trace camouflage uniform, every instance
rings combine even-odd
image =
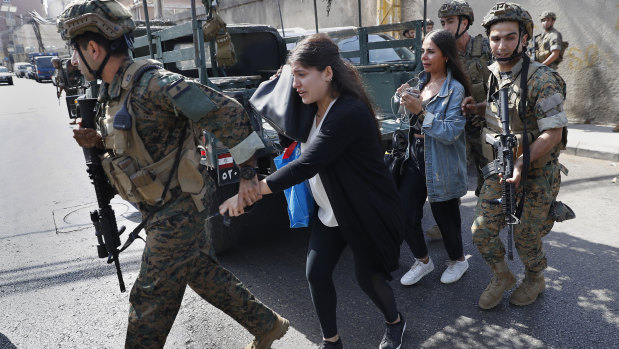
[[[205,210],[198,212],[191,196],[177,188],[172,190],[172,200],[164,209],[157,212],[146,225],[147,237],[139,275],[131,291],[130,300],[131,304],[126,347],[159,347],[163,345],[179,308],[187,284],[203,298],[242,324],[252,334],[258,336],[270,330],[276,319],[275,313],[257,300],[233,274],[219,265],[209,238],[204,229],[204,221],[210,213],[216,211],[218,203],[213,202],[216,184],[203,167],[201,172],[208,192],[203,198]],[[183,77],[163,70],[145,72],[130,98],[130,108],[135,112],[137,131],[155,161],[174,151],[178,145],[178,140],[186,118],[177,115],[164,88]],[[219,140],[230,146],[240,143],[252,132],[249,120],[241,106],[235,101],[201,85],[202,90],[217,105],[218,109],[204,118],[200,126],[211,131]],[[105,84],[98,100],[102,103],[119,103],[123,73],[132,62],[128,60],[120,68],[111,84]],[[140,210],[144,218],[155,207],[139,203]]]
[[[563,41],[561,33],[553,27],[548,31],[544,31],[544,33],[536,35],[534,43],[535,53],[535,60],[541,63],[545,61],[551,54],[555,50],[561,50]],[[548,66],[556,71],[561,60],[562,59],[558,58]]]
[[[471,81],[472,96],[477,104],[486,101],[486,90],[485,85],[489,78],[490,74],[488,66],[492,61],[492,55],[489,45],[488,40],[480,34],[475,37],[471,36],[466,46],[465,51],[460,54],[464,70]],[[467,158],[471,159],[476,169],[477,177],[477,186],[474,195],[478,195],[484,180],[480,169],[488,163],[482,152],[481,135],[481,131],[484,124],[484,117],[480,115],[467,115],[465,130],[467,149]],[[451,0],[444,3],[438,10],[438,17],[443,18],[453,16],[459,16],[458,31],[463,17],[468,18],[468,26],[462,33],[456,32],[456,39],[462,36],[474,22],[474,11],[466,1],[458,0]]]
[[[561,180],[558,159],[560,148],[565,145],[568,120],[563,110],[563,103],[566,93],[566,85],[560,76],[553,70],[537,62],[531,62],[528,68],[526,106],[524,113],[524,120],[520,120],[520,83],[523,60],[522,58],[512,68],[511,72],[502,76],[499,72],[499,63],[495,62],[489,68],[492,74],[490,81],[488,105],[486,109],[486,119],[487,127],[482,132],[493,135],[501,132],[501,123],[497,116],[499,103],[493,98],[498,90],[505,87],[509,89],[508,95],[510,130],[517,135],[521,135],[525,121],[531,144],[542,132],[552,129],[563,128],[563,140],[546,154],[531,163],[526,177],[521,180],[515,197],[520,198],[523,189],[526,185],[526,195],[520,224],[515,225],[514,233],[515,245],[526,271],[525,280],[511,296],[510,302],[517,305],[531,304],[544,289],[544,280],[542,271],[548,266],[541,238],[552,228],[554,220],[549,213],[551,205],[558,193]],[[500,302],[503,292],[514,286],[515,280],[504,261],[505,249],[498,234],[505,225],[505,219],[501,205],[497,200],[501,198],[501,187],[498,175],[494,174],[486,179],[482,188],[475,212],[477,216],[472,225],[473,241],[484,259],[490,266],[495,276],[480,297],[479,306],[484,309],[490,309]],[[530,35],[532,31],[532,21],[529,14],[517,4],[509,3],[498,3],[487,15],[482,24],[488,32],[493,23],[503,20],[519,21]],[[492,148],[484,143],[484,154],[492,154]],[[486,156],[491,160],[492,155]]]
[[[536,161],[532,162],[527,175],[526,183],[527,193],[520,224],[516,225],[514,235],[516,248],[526,269],[537,272],[546,268],[546,259],[541,240],[542,236],[546,235],[554,223],[554,219],[549,214],[551,204],[558,194],[561,180],[558,158],[561,145],[557,145],[547,155]],[[504,259],[505,250],[498,233],[505,225],[505,219],[503,215],[501,205],[496,203],[496,199],[501,198],[501,188],[497,174],[486,180],[482,188],[476,209],[476,218],[472,226],[473,240],[485,260],[490,264],[494,264]],[[557,112],[563,104],[544,112],[544,101],[558,93],[563,100],[566,92],[565,85],[559,74],[541,65],[528,80],[528,96],[525,117],[528,133],[539,134],[545,130],[567,126],[567,118],[562,110]],[[522,65],[521,60],[513,69],[510,77],[501,81],[499,75],[497,62],[490,66],[491,72],[500,83],[496,90],[506,86],[510,87],[510,100],[517,98],[513,88],[520,80],[519,76]],[[514,119],[519,117],[514,113],[510,113],[510,126],[514,123]],[[521,194],[522,186],[517,189],[517,198]],[[533,69],[533,61],[528,69]]]
[[[66,94],[67,96],[71,96],[78,95],[82,93],[85,80],[83,76],[77,67],[73,67],[69,72],[69,68],[65,68],[66,76],[65,75],[66,80],[64,81]],[[68,60],[67,66],[72,63]]]
[[[139,274],[130,294],[130,308],[126,341],[126,348],[162,348],[179,309],[187,284],[204,299],[236,320],[257,338],[252,347],[265,348],[261,343],[265,337],[272,336],[277,324],[281,328],[282,318],[255,298],[249,290],[230,272],[219,265],[203,222],[209,214],[216,211],[218,203],[214,201],[216,184],[203,165],[194,170],[203,185],[199,196],[184,192],[181,181],[181,174],[185,175],[182,159],[178,168],[169,192],[164,199],[166,204],[159,210],[145,201],[137,203],[144,220],[151,212],[155,212],[145,224],[147,236]],[[189,109],[206,105],[210,106],[205,113],[198,113],[198,117],[183,114],[184,109],[171,93],[173,86],[181,86],[183,76],[160,69],[147,70],[135,81],[129,73],[133,64],[140,65],[127,58],[121,65],[110,83],[103,83],[98,101],[97,124],[109,155],[117,156],[119,143],[116,128],[106,124],[125,104],[132,119],[131,137],[135,131],[145,149],[135,152],[135,144],[127,147],[123,153],[140,165],[145,152],[155,164],[177,151],[184,129],[188,131],[182,142],[184,151],[186,144],[193,144],[193,138],[199,129],[207,129],[229,148],[234,159],[239,163],[246,162],[263,143],[257,144],[247,115],[239,103],[205,86],[196,83],[201,99],[191,101]],[[71,3],[59,18],[59,29],[65,39],[72,39],[86,31],[99,32],[110,40],[119,39],[134,28],[130,13],[116,1],[83,0]],[[89,23],[99,23],[108,19],[117,26],[88,27]],[[119,185],[106,170],[108,177],[122,196]],[[158,179],[156,172],[153,179]]]
[[[485,85],[489,78],[490,74],[488,67],[492,60],[492,56],[487,39],[482,37],[481,34],[471,38],[468,43],[465,52],[459,55],[463,63],[463,67],[471,80],[472,95],[476,102],[479,103],[486,101],[486,96]],[[484,125],[484,120],[483,116],[477,115],[467,115],[465,127],[465,131],[467,147],[467,156],[470,156],[476,169],[477,177],[477,186],[474,194],[478,196],[484,181],[481,169],[488,163],[482,152],[482,147],[481,132]]]

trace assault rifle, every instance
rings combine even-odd
[[[118,229],[114,211],[111,207],[110,202],[116,192],[109,182],[102,166],[97,149],[94,147],[83,149],[87,167],[87,171],[94,186],[98,204],[98,209],[90,213],[98,243],[97,249],[99,258],[107,258],[107,264],[115,263],[115,265],[121,292],[125,292],[125,286],[120,268],[119,257],[120,235],[125,231],[125,225]],[[78,98],[78,104],[82,121],[82,127],[96,129],[94,120],[97,98]]]
[[[497,173],[502,176],[501,188],[502,192],[501,198],[494,203],[501,203],[506,223],[509,228],[508,239],[508,258],[513,261],[513,251],[512,247],[513,243],[514,225],[521,223],[516,214],[517,209],[515,195],[516,197],[515,186],[513,183],[508,183],[505,181],[513,176],[514,168],[514,154],[513,150],[517,144],[515,135],[510,132],[509,119],[508,92],[508,88],[503,88],[499,90],[499,115],[502,126],[502,132],[497,139],[487,134],[485,141],[493,146],[495,153],[495,159],[490,167],[494,167]]]

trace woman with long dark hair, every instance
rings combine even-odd
[[[400,280],[403,285],[413,285],[435,268],[430,258],[421,227],[423,204],[427,195],[435,219],[443,237],[443,241],[449,258],[446,269],[441,276],[441,283],[452,283],[458,281],[469,267],[463,253],[459,200],[467,191],[466,147],[464,134],[465,118],[461,113],[460,105],[465,96],[470,95],[470,83],[461,65],[453,34],[445,30],[431,31],[425,38],[422,47],[422,62],[424,69],[419,75],[419,83],[416,87],[418,94],[411,94],[406,92],[411,87],[406,84],[397,89],[402,96],[401,103],[413,115],[412,120],[418,120],[421,132],[424,136],[424,173],[418,173],[418,183],[414,187],[425,189],[406,192],[400,187],[400,195],[406,200],[413,202],[412,208],[415,212],[410,215],[415,221],[408,221],[405,238],[415,258],[415,262],[411,268]]]
[[[262,195],[280,191],[308,179],[312,194],[318,206],[317,218],[312,224],[307,256],[306,273],[312,298],[324,338],[320,348],[343,348],[336,324],[336,295],[332,274],[345,247],[349,245],[353,253],[356,277],[361,288],[382,312],[386,323],[385,333],[379,348],[400,348],[406,323],[397,309],[392,289],[388,282],[391,272],[398,268],[399,250],[403,232],[403,218],[400,200],[395,186],[384,163],[377,122],[369,99],[356,69],[341,59],[337,45],[326,34],[316,34],[302,40],[293,51],[288,61],[291,66],[294,78],[293,87],[300,96],[304,104],[313,104],[318,108],[306,142],[301,144],[302,155],[259,183]],[[243,212],[235,196],[220,206],[220,212],[235,216]]]

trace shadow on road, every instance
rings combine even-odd
[[[616,334],[619,327],[617,292],[619,249],[577,238],[561,232],[561,228],[571,223],[556,224],[554,230],[544,239],[549,268],[545,272],[547,288],[533,306],[517,307],[508,303],[510,291],[499,306],[487,312],[477,307],[478,298],[491,278],[490,270],[480,256],[470,238],[470,225],[473,213],[473,205],[462,205],[464,251],[468,256],[471,267],[459,282],[449,285],[440,284],[439,278],[445,267],[441,261],[448,259],[441,241],[428,241],[428,248],[436,266],[434,271],[413,287],[402,287],[398,281],[412,263],[412,256],[406,243],[402,248],[400,270],[394,272],[392,284],[400,310],[408,318],[408,328],[405,337],[405,348],[481,348],[612,347],[616,345]],[[296,230],[287,229],[264,240],[245,240],[220,258],[223,264],[237,275],[260,299],[290,320],[292,326],[313,342],[319,344],[321,333],[312,304],[305,277],[305,257],[309,233],[306,229]],[[361,291],[355,280],[351,252],[346,250],[334,274],[338,297],[338,318],[339,332],[346,346],[354,348],[376,347],[382,337],[383,321],[379,311]],[[521,281],[524,273],[523,267],[516,254],[514,261],[508,261],[509,267]]]
[[[6,336],[1,333],[0,334],[0,348],[7,349],[17,349],[17,348]]]

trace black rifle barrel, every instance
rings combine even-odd
[[[98,243],[97,249],[99,258],[107,258],[107,263],[114,263],[116,268],[117,275],[121,292],[126,292],[119,261],[119,256],[120,236],[125,228],[124,226],[118,229],[114,211],[111,207],[110,202],[115,194],[104,172],[97,150],[94,148],[83,148],[87,166],[87,171],[95,189],[98,205],[98,209],[91,213],[91,220],[95,229],[95,233]],[[78,104],[82,121],[82,127],[96,129],[94,118],[97,99],[93,98],[78,98]]]
[[[509,229],[508,238],[508,256],[509,260],[513,260],[513,242],[514,226],[518,221],[515,216],[516,212],[515,193],[515,187],[513,183],[506,183],[506,179],[512,178],[514,170],[514,156],[513,149],[516,143],[514,136],[510,131],[509,116],[508,88],[503,88],[499,90],[499,114],[502,126],[501,142],[502,146],[501,152],[503,176],[502,187],[502,196],[501,200],[504,216]]]

